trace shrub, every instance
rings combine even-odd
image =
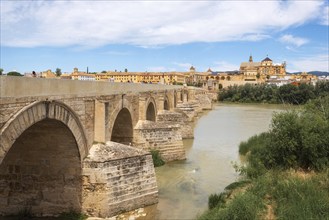
[[[164,165],[165,163],[162,158],[158,150],[151,149],[153,150],[150,151],[152,156],[154,166],[157,167]]]
[[[269,136],[268,132],[264,132],[258,135],[255,135],[251,137],[245,142],[241,142],[239,146],[239,152],[241,155],[245,155],[249,152],[256,149],[261,148],[267,143]]]
[[[329,165],[329,95],[309,102],[304,108],[299,111],[291,111],[275,114],[273,117],[270,131],[249,138],[247,142],[242,142],[239,147],[239,152],[245,155],[249,152],[247,156],[248,165],[240,170],[249,177],[253,178],[263,174],[264,168],[268,169],[277,168],[289,169],[290,168],[307,170],[312,169],[319,171],[326,169]]]

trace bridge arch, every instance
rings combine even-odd
[[[81,211],[81,200],[82,194],[81,179],[82,169],[81,162],[88,152],[86,139],[83,128],[78,118],[73,111],[66,105],[60,102],[53,101],[53,102],[44,101],[42,102],[36,102],[22,109],[11,118],[3,127],[0,134],[2,151],[0,149],[0,181],[3,183],[0,187],[0,192],[6,192],[0,196],[6,199],[6,205],[0,207],[0,212],[6,214],[17,214],[18,211],[29,210],[36,215],[50,214],[55,215],[69,210]]]
[[[170,108],[169,99],[167,95],[165,95],[164,100],[164,107],[163,105],[164,110],[170,110]]]
[[[133,126],[132,119],[130,111],[126,108],[122,108],[118,113],[114,122],[111,134],[111,141],[120,143],[128,145],[132,145],[131,144],[133,140]]]
[[[146,107],[147,105],[146,110],[146,120],[153,121],[155,122],[156,120],[157,110],[156,112],[157,107],[156,109],[156,103],[153,97],[150,97],[148,101]]]
[[[177,93],[175,89],[173,97],[174,107],[175,109],[177,105]]]

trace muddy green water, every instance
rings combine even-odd
[[[238,151],[238,146],[240,142],[246,140],[253,135],[268,130],[272,117],[273,112],[278,112],[284,110],[286,106],[280,105],[276,105],[220,104],[216,103],[211,111],[206,112],[196,121],[194,131],[194,139],[184,141],[187,159],[184,161],[169,163],[156,169],[157,180],[159,189],[159,204],[146,208],[147,215],[144,219],[194,219],[200,214],[207,209],[208,196],[212,193],[219,193],[229,184],[237,180],[238,176],[232,165],[233,162],[240,162]]]

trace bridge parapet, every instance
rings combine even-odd
[[[96,96],[111,95],[146,92],[151,91],[155,92],[158,91],[183,89],[183,86],[170,85],[154,84],[123,83],[119,83],[96,81],[61,80],[57,79],[29,78],[31,77],[4,76],[0,76],[0,89],[1,99],[8,98],[37,97],[57,97],[61,98],[74,97],[83,97]]]

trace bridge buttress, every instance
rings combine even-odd
[[[97,142],[105,143],[106,141],[105,136],[106,138],[106,128],[105,124],[106,120],[106,106],[105,108],[106,103],[95,100],[95,111],[94,130],[94,141]]]

